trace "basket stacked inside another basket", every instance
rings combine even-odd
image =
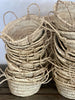
[[[60,94],[67,98],[71,99],[75,99],[75,10],[74,12],[75,7],[75,3],[68,1],[62,1],[58,0],[55,6],[54,15],[54,21],[56,29],[55,28],[55,33],[56,33],[54,37],[54,44],[55,60],[55,65],[56,63],[55,70],[53,72],[55,82],[58,90]]]
[[[41,84],[44,84],[48,82],[49,75],[50,69],[50,68],[48,69],[49,64],[48,62],[48,58],[51,52],[49,50],[48,52],[49,45],[50,47],[51,34],[49,30],[47,30],[47,28],[46,24],[44,20],[44,18],[39,17],[35,15],[29,15],[28,13],[28,15],[14,21],[5,26],[5,27],[2,33],[2,38],[5,43],[6,47],[6,53],[7,51],[6,57],[6,61],[7,59],[8,66],[5,71],[5,75],[8,81],[8,83],[11,93],[17,96],[21,96],[23,97],[32,95],[38,92],[41,86]],[[13,13],[15,15],[13,12],[9,11],[10,12],[5,13],[5,16],[8,13]],[[29,9],[30,5],[28,8],[28,12],[29,14]],[[34,5],[36,5],[38,7],[35,3]]]

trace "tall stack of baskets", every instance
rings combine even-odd
[[[48,80],[50,71],[51,71],[49,67],[48,69],[49,64],[48,61],[48,57],[49,57],[51,52],[47,51],[50,49],[48,49],[50,45],[51,36],[52,36],[50,32],[47,28],[46,22],[45,22],[44,18],[41,18],[40,15],[40,10],[38,5],[34,3],[30,5],[29,4],[27,11],[28,11],[28,15],[14,21],[5,26],[4,30],[2,31],[2,35],[1,37],[5,43],[6,51],[7,51],[6,58],[8,65],[8,66],[5,71],[5,73],[2,72],[6,79],[1,82],[8,80],[8,83],[11,93],[17,96],[21,96],[23,97],[32,95],[38,92],[41,86],[41,84],[44,84],[51,80]],[[29,12],[29,7],[32,5],[36,5],[38,7],[39,11],[39,16],[34,15],[30,15]],[[3,18],[5,24],[5,15],[8,13],[12,13],[17,19],[17,16],[11,11],[9,11],[5,13]]]
[[[55,6],[54,13],[53,11],[54,15],[54,18],[53,23],[55,24],[54,28],[55,26],[54,30],[56,34],[54,36],[54,44],[55,60],[55,70],[53,72],[54,78],[56,85],[57,88],[59,93],[65,97],[71,99],[75,99],[75,3],[68,1],[62,1],[58,0]]]

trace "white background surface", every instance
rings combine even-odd
[[[47,15],[49,11],[53,9],[53,7],[54,3],[58,0],[0,0],[0,31],[2,31],[4,27],[3,20],[3,14],[7,11],[14,11],[18,17],[21,17],[27,14],[27,6],[31,4],[32,3],[37,3],[40,7],[40,11],[42,16],[43,16]],[[6,64],[5,55],[5,49],[3,41],[0,39],[0,64]],[[11,21],[15,19],[15,18],[12,14],[8,14],[10,15],[7,15],[5,19],[6,19],[6,24]],[[30,11],[35,14],[39,12],[38,11],[37,7],[33,6],[32,6]],[[69,0],[71,1],[75,1],[75,0]]]

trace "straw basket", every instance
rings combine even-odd
[[[52,71],[48,71],[47,68],[43,68],[35,72],[36,73],[33,72],[29,73],[29,72],[25,74],[27,75],[23,77],[19,76],[24,74],[26,73],[20,73],[20,74],[17,72],[9,70],[9,68],[6,68],[5,73],[0,69],[1,72],[3,73],[0,77],[6,76],[5,77],[7,78],[0,82],[0,84],[1,84],[7,80],[8,80],[8,83],[11,93],[17,96],[23,97],[30,96],[38,92],[41,86],[41,84],[45,84],[51,80],[50,78],[49,80],[49,73]],[[32,74],[34,73],[34,77],[35,76],[34,78]],[[29,79],[28,77],[29,75]]]
[[[75,31],[75,23],[74,19],[75,11],[74,13],[75,3],[70,2],[66,2],[65,0],[65,2],[58,0],[56,4],[54,10],[55,8],[54,12],[48,12],[50,13],[48,14],[53,13],[53,17],[52,21],[49,15],[48,18],[48,22],[49,26],[48,28],[52,31],[50,32],[54,33],[53,41],[54,45],[53,50],[55,54],[54,57],[54,59],[51,59],[51,56],[49,60],[51,60],[50,62],[54,65],[54,69],[53,73],[54,77],[54,80],[56,84],[56,86],[60,94],[67,98],[71,99],[75,99],[75,80],[74,82],[75,78],[75,49],[74,51],[75,47],[75,42],[74,38],[75,39],[74,35]]]
[[[68,39],[64,37],[61,36],[59,32],[58,31],[57,35],[59,39],[63,42],[64,42],[65,47],[75,49],[75,40],[73,39]]]
[[[56,50],[54,51],[57,51],[59,54],[60,55],[65,58],[70,60],[75,61],[75,59],[74,54],[73,56],[70,52],[69,54],[65,48],[63,49],[61,45],[58,40],[58,37],[57,39],[55,35],[54,41],[55,47]]]
[[[45,44],[41,46],[34,48],[36,49],[33,48],[29,50],[18,50],[14,49],[16,50],[9,48],[11,47],[8,47],[7,45],[6,50],[10,56],[11,54],[12,58],[14,55],[14,59],[16,57],[20,59],[24,59],[27,58],[29,60],[35,60],[40,58],[38,57],[41,57],[45,54],[46,50],[48,47],[49,43],[48,43],[46,44]]]
[[[40,58],[36,60],[32,60],[30,61],[28,60],[27,56],[26,59],[16,59],[16,58],[14,58],[8,54],[6,55],[6,59],[8,63],[8,65],[12,65],[12,68],[14,68],[16,70],[16,67],[15,66],[17,65],[17,68],[19,70],[19,67],[20,69],[29,69],[30,68],[30,69],[36,69],[37,67],[38,66],[41,65],[42,66],[42,64],[45,64],[46,62],[48,62],[48,57],[49,55],[47,51],[43,56],[40,56]],[[12,64],[13,63],[13,64]],[[14,65],[15,65],[15,66]]]
[[[58,59],[63,63],[65,63],[69,65],[69,64],[73,65],[74,64],[75,66],[75,61],[73,61],[70,59],[65,58],[61,55],[55,50],[55,53]]]
[[[23,97],[30,96],[38,92],[41,86],[41,84],[33,84],[25,82],[25,79],[20,80],[22,81],[18,80],[18,81],[15,79],[16,80],[12,79],[12,78],[7,72],[6,74],[7,80],[9,77],[8,83],[11,93],[17,96]]]
[[[58,36],[54,37],[56,38],[55,41],[56,39],[55,43],[58,43],[58,44],[62,50],[66,53],[66,56],[68,54],[73,57],[75,56],[75,50],[73,48],[69,47],[66,45],[64,45],[65,40],[63,41],[61,41],[61,40]],[[58,42],[56,42],[56,41],[57,41]]]
[[[6,40],[4,37],[5,41],[5,42],[10,43],[12,43],[10,44],[15,46],[18,45],[26,45],[30,43],[32,43],[30,42],[32,41],[28,42],[29,40],[27,39],[30,39],[36,41],[42,34],[43,29],[42,28],[41,32],[35,32],[36,29],[40,31],[39,27],[41,23],[43,24],[40,17],[40,21],[39,22],[39,17],[38,17],[35,15],[29,15],[24,17],[23,17],[12,22],[11,22],[7,25],[5,27],[2,33],[4,34],[2,35],[6,37]],[[30,30],[31,28],[30,35],[27,34],[28,32],[29,34],[28,30]],[[36,28],[35,25],[37,24],[38,24]],[[27,19],[28,17],[29,16],[29,20]],[[28,29],[29,26],[30,29]],[[38,37],[37,38],[37,39],[34,38]],[[13,41],[15,42],[10,42]],[[34,28],[35,26],[35,30]],[[18,33],[18,37],[17,35]],[[10,40],[9,38],[10,36]],[[12,30],[14,31],[11,31]],[[25,33],[26,32],[26,35]],[[40,36],[37,36],[38,35]]]
[[[49,38],[48,40],[47,33],[48,32],[44,32],[44,35],[43,32],[41,37],[37,39],[38,40],[32,43],[30,41],[29,45],[13,45],[9,44],[7,45],[13,49],[23,49],[27,50],[41,46],[44,44],[47,44],[47,41],[51,40]]]
[[[16,71],[12,70],[7,67],[6,70],[8,74],[12,77],[19,78],[17,79],[15,80],[22,81],[23,81],[24,78],[24,81],[29,82],[35,82],[33,83],[43,80],[43,78],[44,78],[47,71],[48,63],[45,68],[35,69],[37,70],[26,71],[28,70],[22,71]]]
[[[64,82],[61,76],[60,79],[62,80],[59,80],[57,75],[58,74],[54,73],[54,78],[56,85],[57,88],[59,93],[65,97],[71,99],[75,99],[75,85],[68,83],[68,79],[67,82]]]
[[[30,5],[28,7],[27,13],[28,11],[28,15],[23,17],[19,19],[16,19],[17,20],[10,22],[7,26],[5,23],[5,16],[7,13],[11,13],[15,15],[16,17],[17,18],[17,17],[13,12],[9,11],[5,13],[3,18],[4,20],[4,24],[6,25],[4,29],[1,33],[2,33],[2,36],[1,36],[5,43],[9,45],[11,46],[9,47],[18,48],[24,48],[31,45],[28,44],[35,45],[35,44],[39,45],[36,43],[40,41],[42,43],[39,43],[40,45],[43,44],[44,40],[42,39],[44,36],[45,40],[47,38],[47,34],[46,34],[43,36],[45,29],[46,29],[43,24],[44,22],[44,18],[39,17],[40,15],[40,9],[38,5],[34,3]],[[39,11],[39,16],[34,15],[30,15],[29,13],[29,9],[31,5],[36,5],[38,7]],[[40,37],[42,40],[39,39]],[[38,41],[37,41],[38,39],[40,40]]]
[[[64,30],[67,31],[75,31],[75,23],[74,19],[75,11],[74,12],[75,6],[75,2],[68,1],[64,1],[58,0],[54,8],[55,20],[55,22],[57,26],[57,28],[64,31]]]
[[[36,94],[39,90],[41,86],[42,85],[37,84],[39,85],[35,84],[33,85],[29,84],[31,83],[27,84],[24,82],[19,82],[12,80],[8,80],[8,83],[11,93],[17,96],[24,97],[30,96]]]
[[[1,70],[0,70],[3,74],[0,77],[6,76],[6,79],[0,82],[0,84],[7,80],[11,93],[17,96],[26,97],[26,96],[30,96],[38,92],[42,84],[45,84],[49,82],[52,78],[50,80],[49,74],[52,70],[50,65],[49,67],[49,57],[51,53],[51,52],[47,51],[49,50],[50,42],[51,38],[52,40],[52,30],[48,28],[48,23],[45,19],[44,17],[40,17],[40,9],[38,5],[34,3],[30,5],[29,5],[27,9],[27,15],[21,18],[17,19],[17,17],[15,13],[11,11],[6,12],[3,17],[4,23],[6,26],[5,26],[4,30],[0,33],[2,33],[1,37],[5,43],[6,47],[7,54],[6,55],[5,54],[8,65],[8,66],[5,71],[5,73]],[[16,20],[11,22],[10,22],[7,26],[5,22],[5,15],[9,13],[12,13],[16,18]],[[29,9],[32,5],[36,5],[38,8],[39,12],[39,16],[29,14]]]
[[[61,36],[71,40],[75,40],[75,32],[62,31],[59,31],[59,32]]]
[[[24,65],[22,64],[18,65],[12,62],[8,59],[6,57],[9,69],[17,71],[22,71],[23,69],[26,70],[35,70],[41,68],[45,63],[46,65],[46,61],[44,60],[43,62],[39,63],[39,62],[35,64],[29,63],[25,63]],[[45,62],[44,63],[44,61],[45,61]],[[48,63],[48,62],[47,61],[47,63]],[[41,66],[40,67],[40,65],[41,65]]]

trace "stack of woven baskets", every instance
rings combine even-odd
[[[0,83],[0,84],[7,80],[8,80],[8,82],[11,93],[17,96],[21,96],[23,97],[32,95],[38,92],[42,84],[44,84],[48,83],[51,79],[49,76],[49,73],[53,70],[53,74],[56,85],[58,90],[61,95],[70,99],[75,99],[75,53],[75,7],[75,3],[68,1],[62,1],[58,0],[52,13],[54,14],[49,17],[40,17],[40,9],[38,5],[34,3],[30,5],[28,7],[27,12],[28,12],[27,16],[17,19],[17,17],[15,13],[11,11],[6,12],[3,17],[5,26],[4,30],[0,33],[2,33],[1,37],[5,43],[6,51],[7,51],[6,58],[8,65],[4,73],[0,68],[0,70],[3,74],[0,77],[4,76],[7,78]],[[17,20],[13,21],[7,25],[5,23],[5,15],[8,13],[13,13]],[[29,14],[29,9],[31,6],[31,5],[35,5],[38,7],[39,11],[39,16]],[[51,67],[50,63],[53,63],[51,64],[55,65],[54,70]]]
[[[53,22],[55,23],[55,27],[54,30],[56,33],[54,37],[54,51],[56,56],[55,57],[55,70],[53,71],[54,77],[55,82],[58,90],[60,94],[67,98],[71,99],[75,99],[75,10],[74,12],[75,7],[75,3],[68,1],[62,1],[58,0],[55,6],[54,13],[54,18]]]
[[[36,93],[37,93],[41,86],[41,84],[44,84],[48,82],[49,80],[48,81],[50,71],[50,67],[48,70],[49,63],[48,62],[48,58],[50,54],[50,51],[48,51],[49,45],[50,47],[51,34],[49,30],[48,31],[47,26],[45,22],[44,18],[42,18],[38,16],[34,15],[30,15],[29,12],[29,7],[32,5],[36,5],[39,9],[39,6],[35,3],[28,6],[28,15],[14,21],[5,26],[4,30],[2,31],[2,35],[1,37],[5,43],[6,47],[7,55],[6,53],[6,58],[8,65],[8,66],[5,71],[5,75],[2,71],[3,74],[6,78],[3,82],[7,80],[8,80],[8,83],[11,93],[17,96],[21,96],[23,97],[32,95]],[[5,24],[5,15],[8,13],[12,13],[17,19],[17,17],[13,12],[9,11],[5,13],[3,18]],[[39,10],[39,16],[40,14],[40,8]]]

